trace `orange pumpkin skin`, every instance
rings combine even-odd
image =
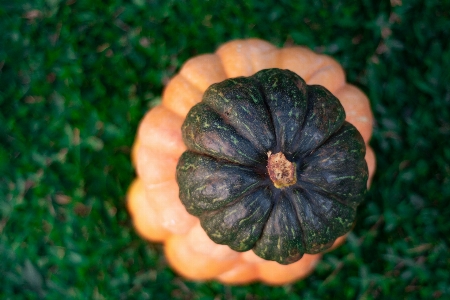
[[[375,155],[368,143],[372,134],[373,116],[368,98],[356,87],[345,82],[345,72],[337,61],[327,56],[315,53],[307,48],[299,46],[279,49],[265,41],[257,39],[231,41],[223,45],[213,54],[205,54],[189,59],[167,85],[163,94],[162,103],[148,112],[141,122],[132,151],[132,161],[137,171],[138,177],[131,186],[127,195],[128,207],[136,230],[144,238],[152,241],[165,243],[165,254],[171,266],[181,275],[192,280],[208,280],[215,279],[227,284],[244,284],[255,281],[260,281],[272,285],[280,285],[292,282],[308,276],[314,269],[322,254],[306,255],[298,261],[289,265],[283,265],[260,258],[251,251],[241,253],[231,250],[228,246],[216,244],[209,239],[205,232],[200,226],[197,218],[187,213],[178,197],[178,186],[175,179],[175,170],[178,159],[186,149],[181,136],[181,125],[191,107],[200,101],[204,92],[210,85],[232,77],[249,76],[263,69],[270,68],[288,69],[298,74],[309,84],[319,84],[325,87],[339,99],[346,113],[346,120],[357,128],[366,143],[366,160],[369,171],[368,187],[375,171]],[[346,236],[342,236],[334,242],[332,249],[343,243]]]

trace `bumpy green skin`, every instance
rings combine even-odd
[[[338,99],[322,86],[316,85],[308,86],[302,78],[289,70],[267,69],[247,78],[241,77],[227,80],[210,86],[205,93],[202,101],[191,109],[182,127],[183,139],[188,149],[180,158],[177,168],[177,179],[180,189],[180,198],[189,213],[199,217],[202,226],[210,238],[218,244],[225,244],[237,251],[253,250],[258,256],[284,264],[292,263],[300,259],[304,253],[318,253],[330,247],[335,239],[349,231],[354,221],[357,206],[363,199],[366,189],[368,171],[365,159],[365,145],[361,136],[355,127],[345,121],[345,112]],[[276,188],[270,179],[267,170],[268,151],[275,153],[282,152],[288,160],[296,163],[297,181],[294,185],[281,189]]]

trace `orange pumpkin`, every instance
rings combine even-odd
[[[200,225],[198,218],[191,215],[186,211],[179,198],[179,189],[175,176],[177,163],[181,155],[186,149],[181,136],[181,126],[191,107],[201,101],[203,93],[212,84],[231,78],[241,76],[249,76],[263,69],[271,68],[288,69],[298,74],[309,84],[318,84],[324,86],[339,99],[346,113],[346,120],[357,128],[366,143],[366,160],[369,171],[369,186],[375,170],[375,156],[371,147],[367,144],[372,134],[373,118],[368,98],[357,87],[346,83],[344,71],[338,62],[328,56],[315,53],[307,48],[298,46],[279,49],[265,41],[257,39],[231,41],[223,45],[213,54],[204,54],[188,60],[177,74],[169,82],[163,94],[162,103],[148,112],[141,122],[132,152],[132,159],[138,175],[128,191],[127,204],[137,232],[147,240],[165,243],[165,254],[171,266],[181,275],[191,280],[206,280],[215,279],[228,284],[243,284],[258,280],[273,285],[285,284],[307,276],[321,258],[321,254],[306,254],[296,262],[285,266],[273,261],[267,261],[257,256],[251,251],[241,253],[231,250],[228,246],[216,244],[210,239]],[[332,248],[336,247],[346,239],[344,235],[335,241]]]

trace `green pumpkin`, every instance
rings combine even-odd
[[[183,140],[188,150],[183,153],[177,165],[177,180],[180,190],[180,199],[189,213],[199,218],[202,226],[210,238],[218,244],[225,244],[237,251],[253,250],[258,256],[284,264],[292,263],[300,259],[305,253],[314,254],[329,248],[337,238],[350,230],[354,221],[357,207],[363,199],[366,189],[368,171],[365,159],[365,143],[356,128],[345,120],[345,112],[338,99],[322,86],[316,85],[308,86],[302,78],[289,70],[265,69],[252,76],[229,79],[209,87],[200,102],[190,110],[182,127]]]

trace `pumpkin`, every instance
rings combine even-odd
[[[215,279],[227,284],[242,284],[258,280],[273,285],[285,284],[307,276],[320,259],[323,252],[333,249],[345,240],[345,234],[351,229],[356,209],[372,179],[375,168],[375,155],[368,143],[372,133],[373,119],[368,98],[356,87],[346,83],[343,69],[337,62],[328,56],[315,53],[307,48],[297,46],[278,49],[270,43],[257,39],[231,41],[223,45],[213,54],[205,54],[190,59],[170,81],[164,91],[161,104],[150,110],[141,121],[132,152],[132,159],[138,175],[127,193],[127,205],[138,234],[151,241],[162,242],[168,262],[178,273],[191,280],[208,280]]]
[[[264,259],[286,264],[298,261],[305,253],[315,254],[329,248],[336,239],[349,231],[354,221],[357,205],[362,201],[366,188],[368,171],[365,157],[365,144],[363,138],[354,126],[345,121],[345,112],[338,99],[321,85],[308,86],[302,78],[289,70],[265,69],[252,76],[229,79],[211,86],[205,91],[202,101],[190,110],[182,126],[182,138],[188,150],[182,154],[177,167],[177,181],[180,189],[179,198],[190,214],[198,217],[204,230],[215,243],[229,245],[231,249],[241,252],[251,250]]]

